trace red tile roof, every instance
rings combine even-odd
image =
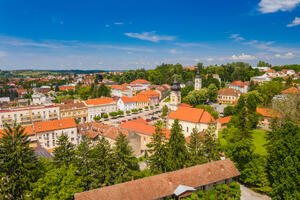
[[[111,88],[117,90],[123,90],[121,91],[125,90],[129,90],[130,89],[122,85],[111,85]]]
[[[78,103],[70,103],[57,105],[59,106],[61,110],[71,109],[75,109],[82,108],[86,107],[84,103],[82,102]]]
[[[258,108],[257,107],[256,112],[260,114],[264,117],[276,117],[280,118],[281,116],[278,112],[272,109],[268,108]]]
[[[113,98],[110,98],[105,97],[101,98],[89,99],[85,101],[86,105],[96,105],[109,104],[114,103],[114,102]]]
[[[135,180],[110,186],[75,194],[75,200],[144,200],[161,199],[164,197],[171,196],[179,185],[183,185],[192,187],[196,188],[213,183],[231,178],[238,177],[240,173],[231,161],[230,159],[225,159],[191,167],[175,171]]]
[[[169,114],[168,118],[172,119],[176,119],[180,120],[185,121],[196,123],[216,123],[216,120],[206,111],[204,109],[192,108],[181,106],[175,111],[171,111]]]
[[[239,96],[241,93],[241,92],[232,88],[224,88],[218,91],[218,95],[235,96]]]
[[[146,121],[142,119],[138,119],[136,120],[128,121],[123,123],[119,125],[119,127],[126,130],[130,130],[146,134],[151,135],[155,134],[155,131],[156,127],[151,125],[148,125]],[[166,134],[166,138],[169,138],[170,134],[170,130],[164,130],[162,131]]]
[[[144,79],[138,79],[136,80],[131,82],[130,84],[150,84],[150,82]]]
[[[222,124],[226,124],[230,121],[232,116],[228,116],[221,118],[218,119],[216,120]]]
[[[66,119],[54,120],[50,121],[46,121],[38,122],[34,123],[34,128],[36,132],[36,133],[48,131],[58,130],[60,129],[75,128],[76,126],[75,120],[72,118],[64,118]]]
[[[22,127],[26,130],[24,130],[24,134],[26,134],[30,136],[33,135],[35,135],[35,131],[34,131],[32,126],[31,125],[29,126],[24,126]],[[4,133],[5,133],[5,129],[1,129],[0,132],[0,137],[1,139]]]
[[[237,81],[233,82],[229,85],[236,86],[243,86],[248,85],[251,83],[248,81],[244,82],[240,81]]]
[[[300,90],[299,89],[295,87],[290,87],[292,88],[289,88],[285,90],[282,91],[282,94],[299,94],[300,92]]]
[[[190,105],[185,103],[180,104],[182,105],[180,106],[185,107],[193,108],[194,107]]]
[[[136,99],[132,97],[121,97],[120,99],[126,104],[127,103],[131,103],[136,102]]]
[[[62,91],[75,90],[75,86],[61,86],[60,85],[59,90]]]
[[[145,90],[147,91],[143,91],[137,94],[137,96],[141,96],[141,95],[145,96],[149,98],[155,97],[159,97],[161,95],[159,93],[153,90]]]

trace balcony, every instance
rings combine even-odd
[[[42,118],[40,114],[36,114],[38,115],[32,115],[32,121],[37,122],[38,121],[42,121]]]

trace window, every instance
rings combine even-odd
[[[189,132],[188,126],[187,128],[187,132]]]
[[[72,136],[71,141],[74,141],[74,138]]]
[[[55,146],[55,140],[52,140],[52,146]]]

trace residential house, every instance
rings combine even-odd
[[[159,104],[160,96],[161,95],[157,92],[153,90],[145,90],[147,91],[143,91],[137,94],[137,96],[142,96],[146,97],[150,100],[150,104],[153,105]]]
[[[111,96],[124,97],[132,97],[133,95],[132,90],[129,88],[125,86],[121,85],[112,85],[111,88]]]
[[[138,146],[135,147],[135,154],[138,155],[143,155],[144,151],[148,149],[147,144],[149,144],[153,135],[155,132],[156,127],[148,124],[144,119],[140,118],[135,120],[125,122],[119,125],[119,129],[120,127],[121,131],[124,130],[128,131],[129,134],[135,134],[139,136],[138,139]],[[165,129],[163,129],[163,133],[164,132],[166,138],[169,138],[170,136],[170,131]]]
[[[172,172],[164,173],[131,181],[88,191],[77,193],[74,196],[75,200],[123,200],[127,199],[134,200],[144,200],[181,199],[190,195],[200,190],[208,190],[217,185],[229,184],[241,174],[230,159],[225,159],[211,162],[204,164],[178,170]]]
[[[203,131],[208,128],[210,124],[216,125],[216,120],[211,116],[212,115],[203,109],[193,108],[192,108],[184,106],[179,106],[176,111],[172,110],[169,114],[167,120],[167,129],[171,129],[175,119],[178,119],[184,133],[185,137],[189,137],[191,134],[194,128],[196,128],[199,132]],[[218,136],[217,131],[216,132],[216,136]]]
[[[35,122],[52,120],[56,120],[59,119],[60,114],[59,113],[59,108],[60,107],[51,105],[52,106],[39,106],[31,107],[33,106],[26,107],[12,108],[5,110],[0,110],[0,128],[4,128],[4,124],[6,123],[9,125],[13,125],[14,123],[15,122],[22,125],[29,125]]]
[[[150,99],[145,96],[141,95],[136,96],[132,97],[136,102],[136,108],[138,109],[142,108],[142,109],[146,107],[147,105],[149,108],[150,104]]]
[[[65,86],[60,86],[59,89],[59,91],[69,91],[70,90],[75,91],[75,86],[73,85],[63,85]]]
[[[222,129],[226,128],[226,126],[229,122],[231,120],[232,116],[228,116],[221,118],[217,119],[217,126],[218,130],[222,130]]]
[[[217,101],[220,103],[228,103],[232,104],[238,100],[241,94],[242,93],[238,90],[236,90],[232,88],[224,88],[218,91]]]
[[[80,123],[84,123],[87,122],[88,118],[88,109],[86,105],[82,102],[78,102],[80,103],[72,103],[62,104],[58,105],[60,109],[60,117],[61,119],[68,118],[73,118],[79,120]]]
[[[276,118],[280,118],[281,116],[278,112],[272,109],[268,108],[257,108],[256,111],[258,114],[262,115],[262,120],[260,122],[261,125],[265,126],[269,126],[271,123],[271,119]]]
[[[117,108],[120,110],[125,111],[123,112],[130,111],[133,109],[136,109],[137,108],[136,99],[132,97],[123,97],[119,98],[119,99],[117,103]]]
[[[250,83],[249,81],[244,82],[240,81],[236,81],[232,83],[229,85],[229,89],[230,88],[237,90],[238,90],[243,93],[247,93],[248,91],[248,90]]]
[[[24,98],[27,93],[28,95],[28,90],[26,89],[17,89],[18,97],[20,98]]]
[[[133,85],[141,85],[143,89],[147,90],[146,89],[152,84],[150,82],[144,79],[138,79],[136,80],[131,82],[130,84]]]
[[[77,145],[80,143],[81,137],[77,130],[77,126],[74,119],[72,118],[66,118],[64,119],[49,121],[38,122],[34,123],[34,130],[36,134],[36,137],[41,146],[46,149],[51,151],[52,150],[56,147],[57,147],[57,142],[60,136],[64,135],[68,136],[68,140],[75,145]]]
[[[84,101],[85,104],[88,108],[88,122],[91,122],[95,116],[102,116],[103,114],[112,112],[117,110],[116,102],[112,98],[102,97],[104,98],[99,98],[91,99]]]
[[[31,100],[32,105],[52,105],[52,100],[54,100],[54,98],[52,97],[46,96],[45,94],[41,93],[35,93],[33,94],[32,95],[32,102]]]

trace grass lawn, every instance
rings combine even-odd
[[[266,155],[267,153],[267,152],[264,146],[266,144],[266,140],[265,138],[267,134],[267,132],[263,130],[259,129],[257,129],[252,131],[253,133],[254,142],[253,140],[255,147],[256,147],[255,152],[261,155]]]
[[[253,142],[255,146],[255,153],[262,155],[266,155],[267,153],[267,152],[264,146],[266,144],[266,140],[265,137],[267,133],[266,131],[259,129],[255,129],[257,130],[252,130]],[[222,146],[226,145],[226,141],[225,140],[222,136],[222,132],[219,132],[219,141],[221,145]]]

